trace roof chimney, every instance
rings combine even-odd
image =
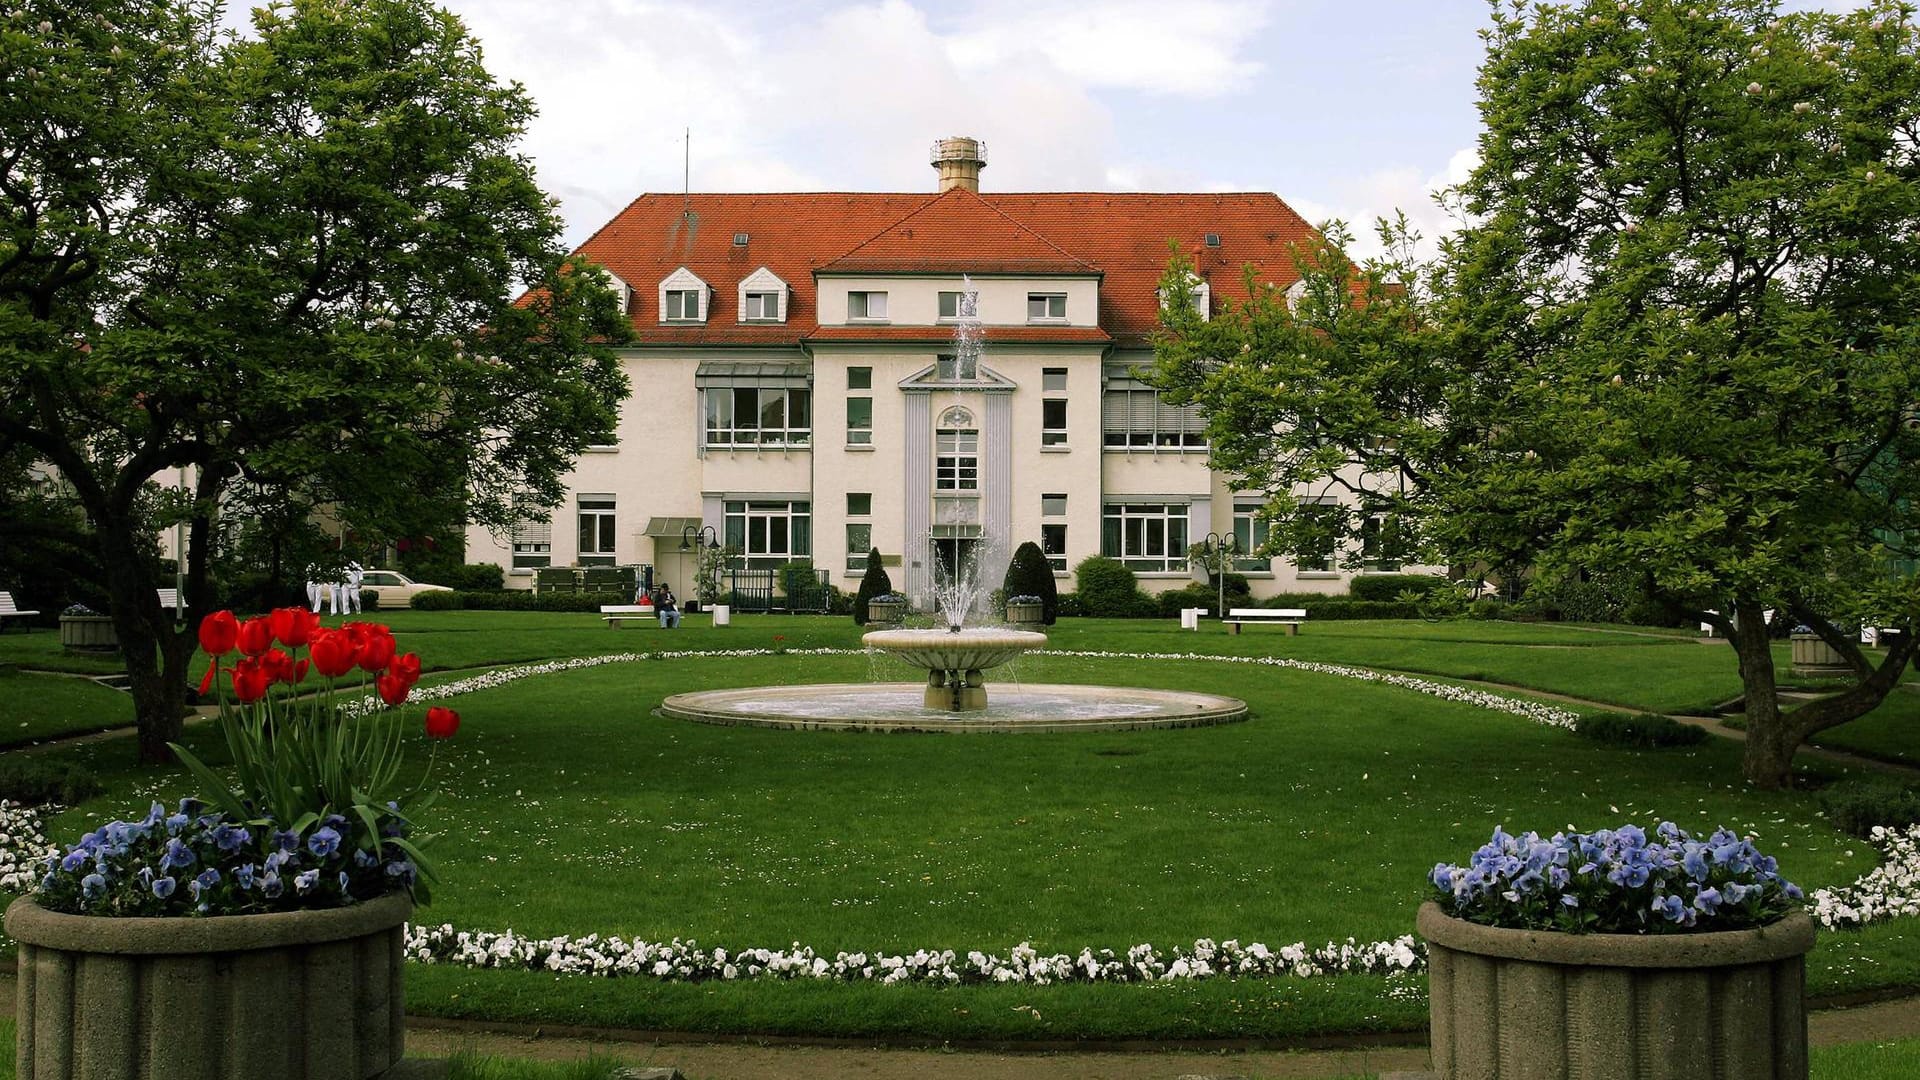
[[[986,165],[986,144],[982,141],[966,137],[953,137],[937,141],[933,146],[929,162],[939,172],[939,191],[944,192],[959,187],[978,194],[980,172]]]

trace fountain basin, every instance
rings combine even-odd
[[[1046,635],[1034,632],[982,627],[938,629],[898,629],[869,632],[863,636],[863,644],[927,670],[929,674],[923,696],[923,706],[929,710],[973,711],[987,708],[987,696],[982,672],[1010,661],[1025,651],[1045,645]]]
[[[669,696],[658,710],[662,716],[720,725],[827,731],[981,733],[1013,734],[1029,733],[1098,732],[1210,726],[1246,720],[1247,705],[1239,699],[1209,694],[1141,688],[1051,684],[1032,684],[996,689],[993,702],[982,709],[956,710],[926,707],[920,683],[860,683],[758,687],[694,692]]]

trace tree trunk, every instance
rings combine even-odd
[[[111,612],[125,662],[135,709],[139,762],[146,764],[164,764],[175,760],[166,743],[178,740],[182,731],[186,659],[183,636],[174,631],[169,616],[159,605],[154,576],[131,518],[97,518],[96,535],[107,573]]]
[[[1735,650],[1745,695],[1746,739],[1744,769],[1747,780],[1760,789],[1778,789],[1790,786],[1792,758],[1797,745],[1780,712],[1770,638],[1759,601],[1736,600],[1733,606],[1735,619],[1730,639]]]

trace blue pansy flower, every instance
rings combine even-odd
[[[325,826],[315,831],[307,843],[308,850],[316,856],[324,859],[332,856],[339,848],[342,838],[340,833],[331,826]]]
[[[100,873],[93,873],[85,876],[81,882],[82,894],[88,898],[96,898],[104,893],[106,886],[106,879]]]
[[[298,893],[305,893],[311,890],[317,883],[319,876],[319,869],[312,869],[299,873],[295,878],[295,888]]]
[[[152,894],[157,898],[164,900],[171,896],[176,889],[176,881],[171,876],[163,876],[154,880],[150,887]]]

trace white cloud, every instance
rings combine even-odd
[[[1325,200],[1293,197],[1287,201],[1308,220],[1318,225],[1334,217],[1344,221],[1355,235],[1348,254],[1361,260],[1382,253],[1375,227],[1378,219],[1404,210],[1411,224],[1423,237],[1417,251],[1427,258],[1437,254],[1440,239],[1458,229],[1461,223],[1435,201],[1435,194],[1465,179],[1480,160],[1477,148],[1467,147],[1454,152],[1441,170],[1431,173],[1414,166],[1397,166],[1376,170],[1354,178]]]
[[[956,62],[968,69],[990,68],[1027,57],[1038,57],[1086,85],[1199,97],[1216,97],[1244,88],[1263,67],[1239,52],[1267,23],[1269,4],[1261,0],[1192,0],[1173,6],[1158,0],[1108,0],[1094,5],[1078,0],[979,0],[963,21],[972,27],[953,36],[949,48]]]

